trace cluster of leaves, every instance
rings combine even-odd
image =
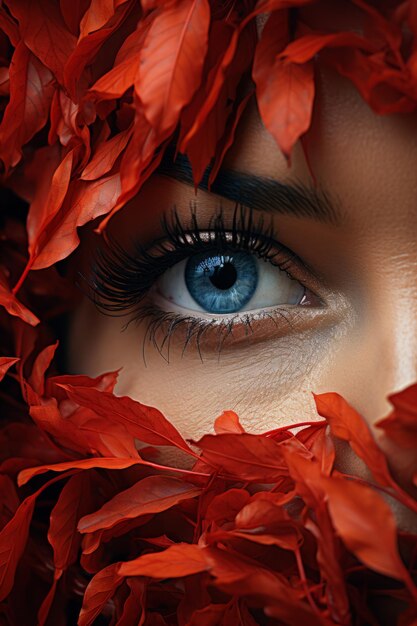
[[[0,7],[0,159],[4,181],[30,203],[27,225],[28,254],[19,276],[12,283],[11,276],[0,276],[0,300],[9,312],[34,325],[39,320],[15,298],[29,271],[49,267],[68,256],[78,246],[77,228],[102,215],[101,231],[109,218],[133,196],[158,165],[168,144],[175,137],[177,149],[190,159],[197,184],[209,163],[213,180],[225,154],[233,142],[236,125],[251,96],[255,94],[262,120],[288,159],[294,144],[310,127],[315,92],[314,75],[317,58],[351,80],[378,114],[415,111],[417,98],[417,9],[413,0],[374,2],[350,0],[362,16],[362,30],[318,31],[303,20],[303,7],[314,4],[314,12],[329,11],[329,3],[322,0],[59,0],[4,0]],[[260,36],[255,21],[261,13],[269,16]]]
[[[380,623],[370,610],[372,599],[399,603],[398,626],[414,626],[417,618],[416,554],[417,536],[398,530],[393,512],[385,499],[387,495],[417,515],[417,500],[394,479],[384,456],[363,419],[337,393],[316,395],[317,411],[325,420],[280,429],[260,436],[245,432],[234,412],[225,412],[215,421],[215,432],[189,444],[158,410],[112,392],[118,376],[114,371],[93,379],[74,375],[45,376],[58,344],[49,345],[34,358],[1,358],[0,371],[19,383],[30,414],[21,409],[20,419],[9,420],[0,431],[0,622],[6,626],[114,624],[120,626],[218,626],[253,626],[263,624],[296,626],[375,625]],[[417,385],[391,397],[393,412],[379,424],[396,445],[415,450],[417,445]],[[369,469],[369,481],[345,474],[335,468],[335,447],[330,433],[347,444]],[[176,449],[189,462],[166,464],[166,447]]]

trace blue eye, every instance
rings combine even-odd
[[[185,269],[185,282],[190,294],[199,305],[206,311],[212,313],[232,313],[241,310],[250,300],[255,292],[258,282],[258,273],[254,255],[244,252],[237,252],[232,254],[218,254],[214,255],[198,254],[188,259]]]
[[[302,303],[306,288],[268,260],[261,259],[247,251],[231,251],[223,253],[212,252],[195,254],[171,267],[156,282],[156,293],[164,301],[163,308],[174,305],[184,311],[199,311],[214,315],[221,315],[266,308],[281,305],[296,305]]]

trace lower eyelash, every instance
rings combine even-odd
[[[143,340],[142,353],[143,359],[146,365],[146,346],[150,344],[169,364],[170,344],[172,339],[178,331],[184,333],[184,341],[182,351],[182,357],[190,345],[194,342],[201,361],[203,362],[203,341],[207,333],[212,332],[216,333],[215,340],[217,345],[215,352],[220,356],[225,341],[233,335],[233,330],[238,326],[244,329],[245,336],[253,335],[255,331],[252,326],[253,322],[268,319],[278,326],[277,315],[285,322],[286,330],[294,328],[289,309],[280,307],[271,311],[262,311],[254,314],[248,313],[244,314],[240,313],[226,319],[214,318],[210,320],[193,316],[185,316],[177,313],[164,311],[150,305],[140,307],[135,319],[137,324],[146,323],[146,328]]]

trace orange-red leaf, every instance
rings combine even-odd
[[[62,206],[67,193],[71,175],[74,158],[74,151],[70,150],[63,158],[56,169],[52,171],[52,178],[46,198],[44,194],[46,190],[42,187],[39,188],[39,196],[36,196],[29,210],[27,225],[29,240],[29,250],[32,262],[31,266],[40,254],[48,239],[47,229],[57,215]],[[45,172],[41,172],[42,177]]]
[[[91,488],[89,474],[82,473],[71,477],[62,490],[56,503],[51,512],[50,519],[50,524],[48,532],[48,540],[53,549],[54,555],[54,565],[57,570],[64,570],[76,560],[81,541],[81,537],[77,532],[77,525],[82,516],[89,510],[91,510]]]
[[[46,347],[38,354],[34,362],[31,373],[28,381],[33,390],[40,396],[43,396],[45,391],[45,376],[46,372],[50,366],[55,355],[59,342],[57,342]]]
[[[308,34],[293,41],[283,50],[282,57],[293,63],[299,64],[303,64],[313,59],[315,55],[323,49],[329,47],[347,47],[363,49],[369,52],[375,52],[375,47],[367,39],[353,32],[339,32],[330,34]]]
[[[127,397],[117,397],[110,393],[100,391],[92,388],[88,389],[66,385],[62,385],[71,399],[81,406],[92,409],[97,414],[106,419],[119,421],[124,424],[130,433],[142,441],[150,444],[175,446],[189,453],[192,452],[190,448],[173,425],[157,409],[142,404]]]
[[[388,399],[394,408],[388,416],[376,424],[379,428],[383,429],[387,436],[398,445],[407,448],[412,448],[417,449],[417,383],[405,389],[400,392],[390,395]]]
[[[199,85],[207,47],[207,42],[210,19],[210,7],[207,0],[180,0],[174,3],[167,3],[156,10],[156,15],[146,36],[140,59],[140,63],[135,85],[136,91],[143,105],[145,116],[159,135],[170,129],[174,129],[182,109],[191,99]]]
[[[128,459],[110,457],[108,458],[100,457],[91,458],[71,461],[54,464],[47,464],[40,466],[28,468],[19,473],[18,480],[18,484],[21,486],[27,483],[33,477],[48,471],[59,472],[64,472],[68,470],[86,470],[96,468],[102,468],[110,470],[114,470],[125,469],[144,462],[139,459],[126,458]]]
[[[238,415],[234,411],[225,411],[215,420],[214,427],[216,434],[235,433],[240,434],[244,432],[244,429],[240,423]]]
[[[194,574],[207,570],[209,567],[204,551],[196,545],[184,543],[178,543],[169,547],[162,552],[146,554],[128,562],[120,563],[118,573],[123,576],[145,576],[156,579],[177,578]]]
[[[65,475],[50,480],[34,493],[29,496],[22,502],[9,522],[4,526],[0,532],[0,602],[10,593],[13,586],[15,573],[19,560],[23,553],[27,542],[29,530],[37,497],[52,484],[64,477]]]
[[[16,363],[21,359],[14,357],[0,357],[0,381],[3,379],[10,367]]]
[[[300,65],[280,60],[276,60],[270,71],[268,79],[257,81],[257,98],[259,110],[263,121],[266,127],[274,137],[283,154],[289,158],[294,145],[300,137],[310,127],[315,90],[314,83],[314,72],[312,63]]]
[[[58,3],[54,0],[21,0],[17,2],[13,0],[7,0],[6,4],[12,14],[17,18],[22,39],[26,45],[43,64],[50,69],[62,85],[64,65],[76,45],[76,38],[68,29],[62,17]]]
[[[146,590],[146,585],[144,581],[136,578],[127,579],[127,583],[130,589],[129,595],[123,607],[123,612],[115,626],[131,626],[133,622],[136,626],[143,626],[145,619],[145,604],[146,598],[145,594]]]
[[[22,147],[46,124],[49,114],[49,110],[54,90],[54,82],[52,73],[32,53],[21,41],[16,48],[10,66],[10,99],[5,111],[0,127],[0,158],[3,162],[6,170],[15,165],[20,161],[22,154]]]
[[[328,421],[332,433],[336,437],[345,441],[349,442],[353,450],[366,464],[376,479],[383,485],[388,486],[392,484],[392,479],[388,467],[386,458],[383,453],[378,447],[364,419],[337,393],[326,393],[314,396],[318,413]]]
[[[33,259],[32,269],[41,269],[47,267],[67,257],[77,247],[79,240],[77,228],[101,215],[108,213],[116,203],[121,190],[119,173],[115,173],[93,181],[80,181],[74,182],[64,204],[46,226],[37,243],[37,251]]]
[[[106,567],[96,574],[89,583],[85,591],[81,611],[78,620],[78,626],[90,626],[101,611],[104,605],[112,596],[117,588],[123,580],[123,576],[119,575],[119,562]]]
[[[256,86],[256,91],[259,110],[264,124],[274,137],[284,154],[289,157],[293,146],[300,136],[308,129],[311,119],[314,96],[314,89],[313,70],[310,64],[298,66],[289,62],[283,62],[279,55],[286,46],[288,39],[288,21],[286,11],[277,11],[270,16],[263,30],[261,39],[257,47],[254,60],[253,75]]]
[[[7,280],[0,268],[0,306],[3,306],[10,315],[18,317],[31,326],[36,326],[40,320],[24,305],[15,297],[10,288]]]
[[[26,498],[19,507],[13,517],[0,532],[0,601],[7,597],[13,586],[15,572],[20,558],[25,548],[28,536],[29,529],[35,505],[37,493]]]
[[[279,444],[272,440],[267,438],[246,433],[241,433],[238,438],[235,434],[206,435],[195,444],[202,449],[202,460],[215,467],[220,471],[233,476],[239,479],[263,482],[273,482],[285,474],[286,468],[281,455]]]
[[[125,148],[132,134],[132,127],[119,133],[107,141],[106,141],[99,145],[96,151],[86,167],[84,169],[81,175],[81,180],[95,180],[107,174],[112,168],[116,160]]]
[[[201,489],[178,478],[167,476],[149,476],[138,482],[131,487],[119,493],[95,512],[82,518],[79,523],[78,528],[81,533],[88,533],[103,529],[108,529],[123,521],[145,515],[158,513],[168,509],[184,500],[196,497],[201,493]]]
[[[375,571],[400,580],[407,579],[406,569],[399,556],[397,544],[397,528],[393,514],[389,506],[373,488],[343,478],[333,477],[324,480],[323,484],[325,488],[329,508],[334,526],[348,548],[366,565]]]

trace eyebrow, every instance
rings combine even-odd
[[[221,196],[255,210],[259,210],[273,214],[283,214],[301,218],[308,218],[333,225],[340,225],[342,218],[341,213],[335,207],[326,193],[322,189],[312,185],[308,186],[300,182],[284,183],[271,178],[258,176],[235,170],[221,169],[212,184],[209,186],[210,166],[204,174],[198,188]],[[164,158],[158,169],[158,173],[175,179],[186,184],[194,186],[191,164],[185,155],[178,154],[175,160]]]

